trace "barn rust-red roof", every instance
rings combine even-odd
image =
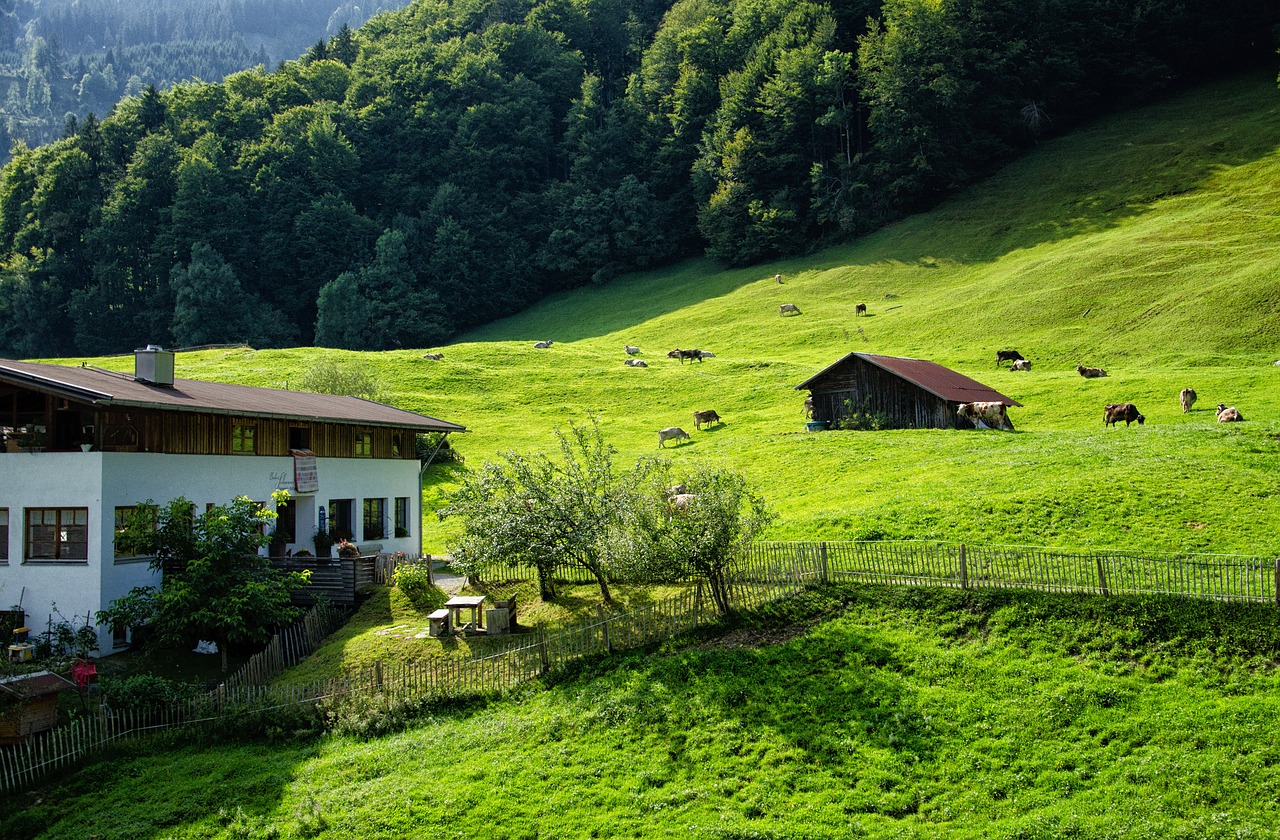
[[[448,432],[467,431],[463,426],[357,397],[331,395],[175,378],[172,387],[136,380],[133,375],[87,366],[75,367],[0,359],[0,380],[60,396],[107,407],[131,407],[160,410],[306,420]]]
[[[848,354],[797,386],[796,390],[811,389],[811,384],[830,372],[857,358],[881,368],[947,401],[960,403],[975,402],[1000,402],[1007,406],[1022,406],[1018,402],[979,382],[936,363],[925,360],[885,356],[855,352]]]

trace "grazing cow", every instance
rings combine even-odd
[[[860,303],[855,306],[855,317],[860,316],[866,315],[867,311],[867,305],[864,303]]]
[[[1197,399],[1197,395],[1193,388],[1184,388],[1180,393],[1180,403],[1184,413],[1189,412]]]
[[[1219,423],[1232,422],[1239,422],[1245,420],[1236,407],[1229,407],[1224,404],[1217,405],[1217,419]]]
[[[1088,378],[1095,378],[1106,377],[1107,373],[1104,369],[1091,367],[1085,367],[1081,365],[1077,365],[1076,368],[1077,372],[1083,377]]]
[[[647,364],[644,360],[636,359],[628,359],[623,361],[626,366],[640,368],[646,368]]]
[[[553,345],[553,341],[549,340],[537,342],[533,345],[535,349],[546,349]]]
[[[804,408],[806,419],[813,419],[814,415],[815,405],[813,396],[811,395],[804,400]]]
[[[696,494],[687,493],[683,493],[672,496],[669,501],[669,505],[672,512],[683,510],[687,509],[694,499]]]
[[[957,414],[973,423],[976,428],[989,428],[1015,430],[1008,416],[1005,404],[998,402],[974,402],[958,405]]]
[[[798,315],[802,314],[796,305],[791,303],[787,303],[780,305],[780,315],[787,315],[789,312]]]
[[[689,493],[689,489],[685,483],[679,483],[666,489],[665,494],[668,499],[674,498],[675,496]]]
[[[1031,368],[1031,361],[1024,359],[1020,359],[1013,362],[1010,369],[1012,371],[1029,371]]]
[[[1144,425],[1145,417],[1136,408],[1134,404],[1127,403],[1123,404],[1107,404],[1104,408],[1104,426],[1114,426],[1121,420],[1125,421],[1127,426],[1136,421],[1140,425]]]
[[[691,438],[685,431],[678,427],[669,427],[658,432],[659,446],[665,449],[665,442],[668,440],[687,440]]]
[[[423,358],[426,359],[438,361],[444,359],[444,354],[440,352],[435,353],[427,353],[423,354]]]
[[[783,283],[782,275],[780,273],[775,275],[775,282],[780,285]]]
[[[699,431],[703,422],[709,425],[713,423],[722,423],[721,418],[715,410],[708,410],[704,411],[694,411],[695,427]]]
[[[640,352],[640,347],[631,345],[627,344],[629,345],[624,345],[624,350],[627,355],[638,355]]]
[[[1017,350],[998,350],[996,353],[997,367],[1006,361],[1015,362],[1024,358]]]
[[[703,357],[702,351],[695,349],[683,349],[675,348],[666,355],[670,358],[678,358],[683,365],[685,359],[688,359],[701,361]]]

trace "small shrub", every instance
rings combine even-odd
[[[349,695],[324,702],[321,707],[326,727],[333,732],[366,740],[394,733],[405,729],[421,711],[426,701],[422,699],[408,699],[378,693]]]
[[[401,591],[417,609],[424,610],[439,607],[439,591],[432,582],[429,567],[425,564],[413,563],[397,566],[393,576],[393,585]]]
[[[855,405],[852,400],[845,400],[843,407],[843,414],[831,423],[831,428],[838,430],[877,431],[891,428],[889,415],[884,412],[873,412],[868,407]]]
[[[142,674],[118,679],[102,679],[101,688],[103,702],[115,711],[151,712],[171,704],[186,701],[195,697],[198,691],[196,686],[171,680],[158,676]]]

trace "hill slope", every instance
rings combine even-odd
[[[454,440],[471,465],[507,449],[546,449],[555,430],[598,414],[611,441],[627,456],[657,454],[655,429],[691,422],[691,411],[714,407],[727,422],[663,453],[678,462],[706,459],[740,468],[761,484],[781,516],[771,536],[783,538],[911,538],[1272,554],[1280,550],[1276,485],[1280,407],[1280,320],[1280,97],[1270,77],[1252,76],[1207,86],[1098,124],[1049,144],[969,192],[850,246],[748,270],[726,271],[702,260],[561,296],[445,347],[443,362],[424,361],[420,350],[359,355],[379,372],[396,404],[466,424],[474,432]],[[1012,412],[1017,434],[946,431],[805,433],[798,383],[851,350],[933,359],[994,387],[1025,404]],[[278,386],[321,357],[345,353],[309,350],[183,354],[179,374]],[[1149,419],[1145,427],[1103,429],[1103,403],[1134,401]],[[994,350],[1014,346],[1034,362],[1030,375],[994,369]],[[672,346],[712,349],[718,358],[684,366],[664,356]],[[1218,426],[1211,407],[1220,401],[1239,406],[1248,423]],[[452,525],[428,518],[429,550],[442,550]],[[623,343],[640,345],[649,369],[624,368]],[[1201,394],[1196,410],[1183,416],[1176,395],[1188,385]],[[1073,371],[1077,362],[1109,369],[1108,379],[1083,380]],[[452,472],[431,473],[432,492],[447,489]],[[778,317],[783,302],[797,303],[802,317]],[[531,349],[540,338],[556,340],[549,350]],[[868,303],[868,317],[852,316],[859,302]]]

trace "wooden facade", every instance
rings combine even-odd
[[[972,428],[972,424],[957,414],[962,403],[991,401],[1014,406],[1019,403],[978,382],[933,362],[860,353],[851,353],[796,387],[811,391],[812,418],[834,427],[844,418],[853,414],[870,415],[879,421],[880,427],[902,429],[935,428],[939,429]]]

